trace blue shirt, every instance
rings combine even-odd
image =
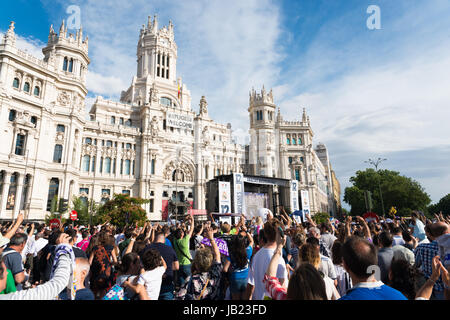
[[[419,239],[420,242],[426,238],[425,228],[424,230],[424,224],[418,218],[417,220],[416,218],[415,223],[413,230],[413,236]]]
[[[440,254],[438,244],[436,240],[435,240],[430,243],[423,243],[418,245],[414,251],[415,259],[415,267],[421,267],[422,270],[426,279],[430,278],[432,273],[432,260],[435,256]],[[444,285],[440,276],[438,280],[434,285],[433,290],[441,292],[444,290]]]
[[[401,292],[384,284],[383,282],[379,281],[375,282],[367,282],[359,283],[352,288],[347,291],[346,295],[345,295],[338,300],[408,300]]]

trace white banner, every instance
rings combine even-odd
[[[230,182],[227,182],[219,181],[219,186],[218,190],[219,194],[219,213],[231,213],[231,199]]]
[[[194,119],[191,115],[174,113],[172,112],[167,112],[166,115],[166,125],[169,127],[193,130],[193,127]]]
[[[244,177],[242,173],[235,173],[233,174],[234,192],[234,213],[239,214],[245,213],[244,198],[245,200],[244,187]]]
[[[294,212],[298,210],[299,210],[298,191],[298,181],[296,180],[291,180],[290,183],[290,193],[291,193],[290,197],[290,201],[291,211]]]
[[[303,216],[305,219],[305,214],[309,214],[310,212],[309,194],[310,193],[306,190],[301,190],[302,208]]]

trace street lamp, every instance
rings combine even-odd
[[[377,173],[379,177],[378,181],[379,191],[381,201],[382,209],[383,216],[385,216],[385,213],[383,199],[381,189],[381,176],[380,176],[378,171],[378,167],[380,163],[387,160],[386,158],[379,158],[375,161],[371,159],[363,162],[368,163],[374,166]]]

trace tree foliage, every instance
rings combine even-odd
[[[364,171],[357,171],[355,176],[351,177],[350,181],[353,185],[345,189],[344,197],[344,201],[351,206],[351,215],[363,215],[366,211],[364,196],[364,189],[372,192],[373,211],[379,215],[383,214],[379,189],[381,189],[385,215],[388,215],[390,207],[396,207],[397,211],[397,215],[404,216],[410,214],[412,210],[416,210],[427,211],[427,207],[431,201],[429,196],[418,182],[410,178],[403,176],[398,172],[387,170],[379,170],[378,172],[373,169],[367,169]]]
[[[311,217],[314,222],[318,225],[324,222],[325,222],[329,221],[330,215],[326,212],[318,212]]]
[[[450,193],[440,199],[440,201],[435,204],[429,206],[428,211],[432,214],[438,214],[441,212],[442,212],[444,216],[449,215],[450,215]]]
[[[101,223],[108,222],[116,226],[122,227],[128,224],[133,224],[137,222],[139,226],[143,226],[147,220],[146,211],[140,206],[150,201],[140,198],[131,197],[126,194],[114,194],[113,198],[107,202],[97,210],[97,214],[98,222]]]
[[[72,200],[72,206],[74,207],[71,209],[77,211],[77,219],[74,224],[81,225],[94,225],[98,224],[99,220],[97,214],[96,214],[100,206],[96,204],[93,199],[86,201],[82,197],[78,197],[74,196]]]

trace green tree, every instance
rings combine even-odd
[[[373,211],[381,216],[383,214],[381,203],[379,184],[381,189],[384,206],[385,214],[388,215],[389,209],[393,206],[397,208],[397,215],[409,215],[412,210],[416,210],[427,211],[427,207],[431,200],[429,196],[418,182],[408,177],[402,176],[398,172],[387,170],[379,170],[378,172],[371,168],[364,171],[357,171],[355,176],[351,177],[350,181],[353,185],[345,189],[344,197],[344,201],[351,206],[351,215],[363,215],[366,211],[364,196],[364,189],[372,192]]]
[[[442,210],[443,216],[450,215],[450,193],[448,194],[440,199],[438,203],[429,206],[428,209],[429,213],[432,214],[439,214]]]
[[[318,225],[324,222],[325,222],[329,221],[330,215],[328,213],[324,212],[318,212],[311,217],[314,222]]]
[[[72,202],[73,208],[71,209],[76,211],[78,220],[74,224],[81,225],[90,225],[88,224],[94,225],[98,223],[98,215],[96,214],[100,206],[96,204],[93,199],[86,201],[79,197],[73,197]]]
[[[97,212],[98,222],[101,223],[107,222],[107,221],[116,226],[122,227],[126,224],[133,224],[137,222],[142,227],[147,219],[146,212],[140,205],[150,202],[149,201],[141,198],[131,197],[126,194],[114,194],[113,199],[109,200],[102,206],[98,208]]]

